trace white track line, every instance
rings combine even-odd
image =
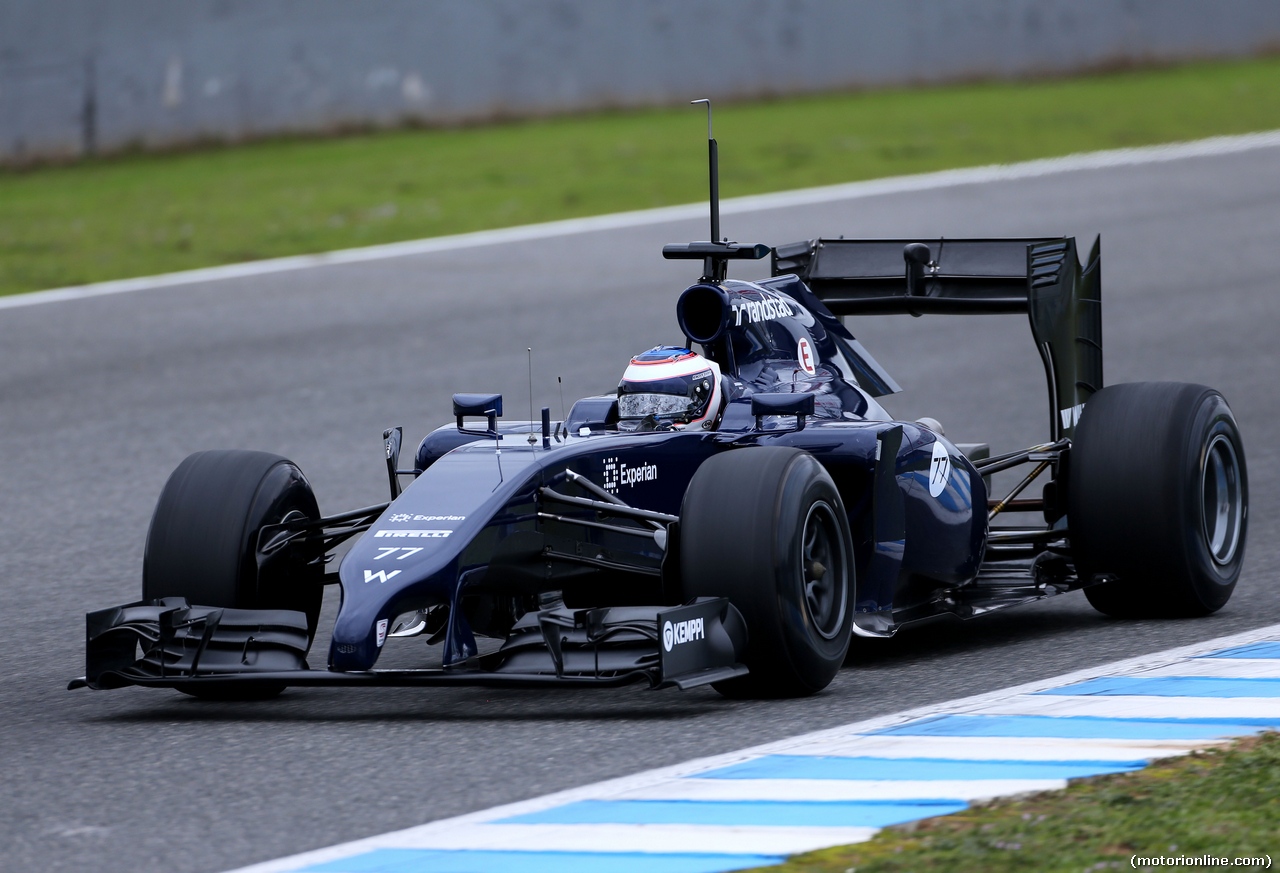
[[[830,756],[898,758],[949,758],[973,760],[1069,761],[1121,761],[1146,760],[1183,754],[1216,742],[1201,740],[1102,739],[1089,738],[964,737],[913,736],[856,736],[843,740],[830,740],[821,744],[822,754]],[[784,754],[812,755],[812,748],[796,747]],[[1216,741],[1223,745],[1231,740]]]
[[[271,259],[0,297],[0,310],[140,291],[267,275],[282,272],[513,243],[701,218],[707,213],[705,202],[669,207],[596,216],[320,253]],[[1280,130],[1241,135],[1216,137],[1189,142],[1075,154],[1012,164],[951,170],[734,198],[721,201],[722,216],[902,193],[1031,178],[1070,172],[1152,164],[1201,157],[1220,156],[1280,146]]]
[[[1280,699],[1248,697],[1222,698],[1113,695],[1115,696],[1020,695],[983,709],[983,715],[1005,715],[1067,717],[1189,719],[1209,717],[1224,719],[1244,719],[1251,718],[1280,719]]]
[[[694,825],[680,824],[571,824],[549,825],[495,824],[480,823],[458,824],[450,828],[427,831],[406,831],[393,839],[380,841],[378,847],[453,850],[513,850],[553,852],[599,851],[601,846],[608,846],[610,852],[652,852],[657,845],[664,852],[710,854],[790,855],[832,845],[833,832],[841,844],[865,841],[880,829],[871,827],[810,827]]]
[[[743,801],[845,801],[874,800],[878,801],[940,799],[965,801],[1065,788],[1067,779],[890,780],[789,779],[781,778],[757,779],[686,779],[622,792],[609,798],[614,800]]]
[[[1224,678],[1280,678],[1280,661],[1255,659],[1196,659],[1177,664],[1155,669],[1138,674],[1141,678],[1152,677],[1201,677]]]

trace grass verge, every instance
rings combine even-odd
[[[1228,746],[1156,762],[1141,771],[1073,781],[1065,791],[1041,793],[1027,798],[998,800],[957,814],[885,829],[868,842],[796,856],[784,865],[766,868],[771,873],[932,873],[936,871],[1038,871],[1043,873],[1188,867],[1218,869],[1218,864],[1142,863],[1142,858],[1226,858],[1229,867],[1233,859],[1270,857],[1280,863],[1280,733],[1266,733]],[[1251,869],[1269,868],[1265,860]]]
[[[684,106],[673,109],[601,114],[452,130],[399,131],[331,139],[289,139],[163,155],[137,155],[90,160],[71,166],[0,170],[0,294],[265,258],[696,201],[706,190],[702,110]],[[716,107],[716,135],[721,144],[722,193],[726,197],[888,176],[1280,127],[1280,57],[1036,82],[980,84],[843,94]]]

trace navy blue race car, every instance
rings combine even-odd
[[[162,686],[209,698],[270,697],[290,685],[553,685],[713,687],[730,696],[798,696],[822,691],[845,662],[851,636],[888,637],[905,624],[946,614],[964,618],[1078,589],[1103,613],[1120,617],[1208,614],[1226,604],[1238,579],[1247,535],[1247,480],[1241,437],[1224,397],[1208,387],[1174,383],[1103,384],[1099,246],[1080,261],[1074,239],[908,240],[817,239],[773,247],[725,242],[719,233],[715,140],[711,138],[712,240],[665,247],[664,256],[701,261],[701,278],[680,294],[675,311],[684,346],[654,348],[633,356],[615,392],[578,400],[563,420],[507,421],[497,394],[455,394],[452,423],[425,436],[409,469],[400,470],[401,430],[384,432],[390,502],[324,518],[303,472],[281,456],[240,450],[198,452],[176,468],[159,498],[146,543],[141,601],[87,616],[87,671],[72,687]],[[993,457],[985,444],[952,444],[935,421],[893,421],[876,399],[900,389],[840,319],[861,314],[1022,313],[1044,362],[1051,410],[1044,444]],[[306,660],[327,584],[342,587],[325,669],[310,669]],[[432,665],[412,670],[375,667],[388,640],[425,636]],[[753,282],[726,278],[729,261],[767,259],[771,269]],[[1017,468],[1026,473],[1005,495],[989,494],[992,475]]]

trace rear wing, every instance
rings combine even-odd
[[[1084,264],[1079,263],[1075,238],[927,240],[867,240],[819,239],[775,247],[772,257],[772,275],[797,274],[836,316],[867,314],[961,314],[1028,313],[1033,338],[1045,366],[1051,409],[1051,440],[1071,437],[1085,402],[1103,386],[1100,284],[1100,240],[1094,243]]]

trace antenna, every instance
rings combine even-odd
[[[704,242],[695,242],[684,245],[668,245],[663,247],[663,257],[670,259],[699,259],[703,261],[703,272],[700,282],[721,282],[726,278],[728,259],[760,259],[769,255],[772,250],[769,246],[761,244],[748,245],[729,241],[720,235],[718,160],[718,145],[713,135],[711,102],[707,97],[691,101],[691,105],[705,104],[707,109],[710,200],[710,222],[711,240]]]
[[[563,384],[561,376],[557,376],[557,380],[559,389],[560,402],[562,415],[562,423],[565,419],[564,399],[563,390]]]
[[[504,480],[501,464],[501,448],[502,434],[497,430],[495,425],[492,429],[492,433],[495,440],[495,455],[500,483]]]
[[[710,190],[710,241],[715,244],[723,241],[720,232],[718,175],[718,145],[713,135],[712,120],[712,108],[710,99],[703,98],[691,101],[691,105],[706,104],[708,127],[708,146]]]
[[[538,438],[534,437],[534,348],[531,346],[524,351],[529,352],[529,444],[531,445],[538,442]]]

